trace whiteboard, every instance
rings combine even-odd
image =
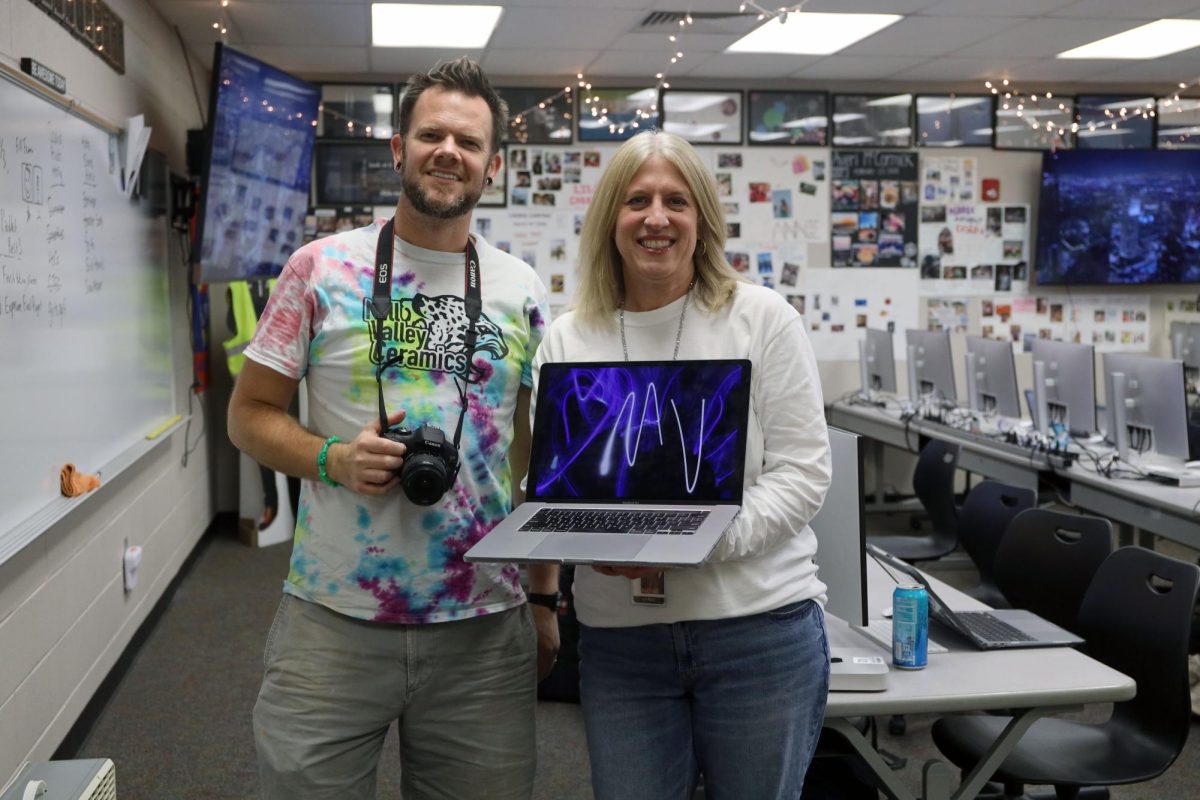
[[[31,521],[60,498],[60,468],[69,461],[86,473],[100,470],[126,452],[174,411],[167,280],[167,225],[121,193],[114,137],[12,82],[0,82],[0,236],[0,499],[0,561],[31,536]]]

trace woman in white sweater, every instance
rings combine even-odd
[[[573,309],[554,321],[537,354],[534,369],[549,361],[708,359],[749,359],[753,363],[742,511],[706,563],[698,569],[659,570],[634,566],[579,569],[574,589],[581,629],[581,689],[596,798],[690,798],[699,774],[704,775],[707,796],[715,798],[797,798],[822,725],[829,665],[822,608],[825,593],[814,562],[816,539],[808,524],[818,511],[830,481],[830,458],[815,356],[797,312],[773,291],[743,281],[724,259],[725,227],[715,181],[691,146],[671,133],[643,132],[617,151],[598,185],[582,229],[579,290]],[[631,596],[651,590],[664,596],[659,604],[631,603]]]

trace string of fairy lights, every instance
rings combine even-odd
[[[1200,77],[1189,81],[1180,81],[1164,97],[1156,94],[1140,97],[1117,98],[1097,110],[1103,112],[1103,118],[1084,121],[1083,109],[1074,106],[1068,107],[1067,102],[1054,96],[1051,90],[1025,92],[1018,89],[1009,79],[985,80],[984,87],[997,99],[997,117],[1016,118],[1036,132],[1061,139],[1068,134],[1091,133],[1108,129],[1116,132],[1123,123],[1137,119],[1153,119],[1163,113],[1178,113],[1196,108],[1197,104],[1182,96],[1185,92],[1200,85]],[[1038,119],[1049,115],[1055,119]]]
[[[620,98],[610,91],[595,88],[584,72],[577,73],[574,82],[520,109],[510,109],[509,137],[518,142],[527,140],[531,118],[547,109],[556,110],[561,100],[566,109],[557,112],[568,125],[572,119],[573,97],[579,97],[579,114],[596,127],[607,126],[610,134],[619,136],[653,122],[658,116],[658,100],[664,90],[670,90],[670,70],[685,59],[684,39],[694,20],[689,9],[677,22],[677,27],[665,35],[663,69],[655,73],[652,85],[633,94],[622,90]],[[1080,111],[1054,95],[1053,90],[1022,92],[1007,79],[985,80],[984,88],[997,98],[997,117],[1015,118],[1048,138],[1077,134],[1082,130],[1094,132],[1105,127],[1116,131],[1124,121],[1140,118],[1151,119],[1162,113],[1191,111],[1200,108],[1200,102],[1182,96],[1187,91],[1200,86],[1200,76],[1192,80],[1179,82],[1167,96],[1141,98],[1103,108],[1104,119],[1083,120]],[[776,19],[786,22],[789,15],[801,13],[808,0],[770,9],[753,0],[743,0],[737,4],[738,14],[755,16],[758,22]],[[362,130],[365,136],[371,137],[376,127],[372,122],[354,118],[341,110],[322,104],[320,113],[350,131]],[[217,0],[218,14],[211,27],[222,36],[227,36],[230,0]],[[643,97],[646,101],[629,108],[630,97]]]

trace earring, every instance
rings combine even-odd
[[[488,176],[485,180],[485,185],[490,186],[493,184],[493,178]]]
[[[395,162],[394,166],[394,170],[397,174],[401,173],[401,163],[399,162]]]

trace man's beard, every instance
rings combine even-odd
[[[423,215],[439,219],[454,219],[470,213],[479,201],[482,193],[482,187],[472,192],[464,183],[465,192],[456,199],[445,201],[436,201],[426,193],[419,182],[419,175],[413,176],[409,172],[406,164],[402,170],[402,190],[415,210]]]

